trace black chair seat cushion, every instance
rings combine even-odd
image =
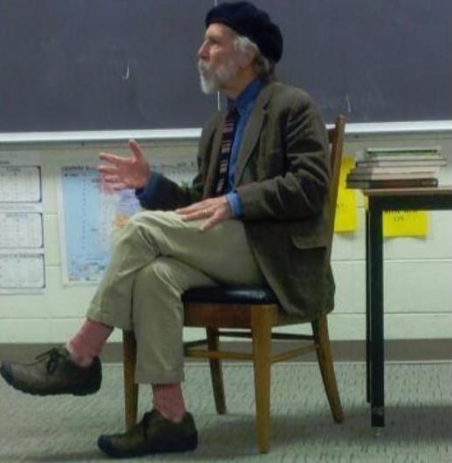
[[[183,294],[182,301],[185,303],[204,303],[237,304],[278,304],[278,300],[272,290],[268,287],[252,286],[215,286],[213,287],[201,287],[189,289]]]

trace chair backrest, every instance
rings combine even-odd
[[[332,246],[334,231],[334,224],[339,186],[340,173],[344,140],[345,126],[345,117],[341,115],[336,118],[335,125],[333,128],[328,129],[328,137],[331,148],[331,156],[330,160],[331,164],[331,177],[329,193],[329,208],[328,212],[330,221],[329,223],[330,229],[330,240],[328,252],[329,252],[329,259],[331,256]]]

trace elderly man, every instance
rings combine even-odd
[[[205,38],[198,52],[202,91],[209,93],[219,90],[228,98],[228,109],[214,115],[202,132],[198,154],[199,172],[191,187],[181,187],[154,171],[135,141],[130,142],[131,156],[127,158],[101,152],[102,164],[99,168],[105,181],[115,189],[134,188],[145,211],[134,216],[120,234],[110,263],[89,308],[86,321],[66,346],[50,351],[31,364],[3,362],[0,374],[16,389],[36,395],[70,394],[84,395],[96,392],[101,384],[100,352],[113,327],[134,331],[137,339],[137,382],[153,385],[153,409],[128,433],[99,437],[100,450],[113,457],[128,457],[161,452],[178,452],[196,449],[197,433],[192,415],[186,411],[181,386],[183,379],[183,306],[180,295],[191,287],[225,284],[242,285],[269,284],[287,312],[311,316],[318,306],[327,312],[333,309],[334,283],[326,256],[327,204],[329,180],[329,153],[325,128],[318,111],[304,91],[274,82],[274,66],[282,57],[283,41],[280,31],[265,12],[246,2],[221,3],[207,13]]]

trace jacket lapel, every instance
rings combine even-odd
[[[217,125],[212,144],[211,153],[211,160],[209,164],[209,167],[205,184],[204,197],[208,197],[213,193],[213,189],[215,186],[215,181],[218,170],[218,166],[220,157],[220,148],[221,146],[223,129],[227,112],[228,111],[223,111],[223,114],[220,115],[218,124]]]
[[[248,120],[240,147],[237,162],[235,174],[234,186],[238,185],[243,175],[243,172],[248,161],[261,134],[267,112],[267,104],[274,86],[274,84],[270,84],[263,88],[257,99],[253,109]]]

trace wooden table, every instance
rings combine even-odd
[[[366,215],[366,367],[367,400],[371,405],[371,425],[375,428],[383,428],[385,424],[384,397],[384,306],[383,243],[383,211],[452,210],[452,186],[450,187],[399,189],[371,189],[362,191],[368,199],[368,207]]]

